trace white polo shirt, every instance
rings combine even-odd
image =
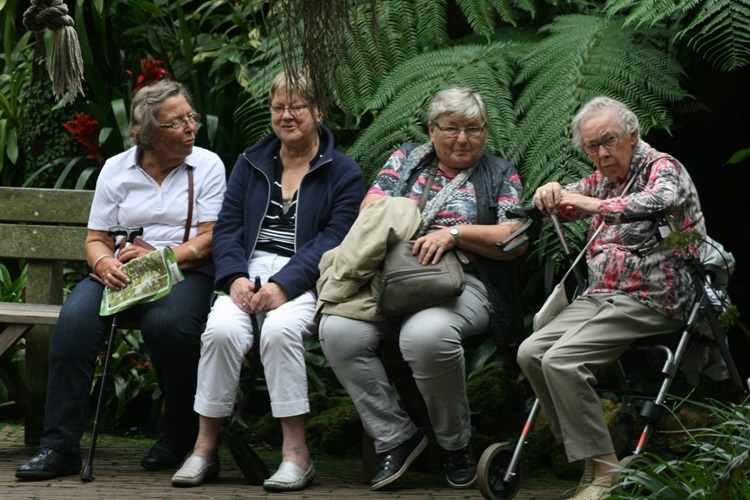
[[[224,164],[215,153],[196,146],[182,165],[170,172],[161,186],[137,165],[137,146],[112,157],[104,164],[98,178],[88,224],[90,230],[108,231],[113,225],[144,226],[144,233],[141,238],[157,248],[177,246],[183,242],[188,209],[188,168],[194,168],[194,198],[190,238],[196,237],[198,223],[216,221],[220,210],[226,185],[226,174]]]

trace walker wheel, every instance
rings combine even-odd
[[[512,498],[516,495],[519,489],[522,477],[521,465],[519,464],[512,477],[511,481],[507,482],[504,479],[516,448],[507,442],[492,444],[484,451],[478,463],[477,470],[478,487],[483,497],[490,500]]]
[[[618,462],[620,468],[636,469],[652,464],[652,460],[641,454],[627,456]],[[632,493],[635,486],[633,482],[629,481],[624,473],[618,472],[612,479],[613,493]]]

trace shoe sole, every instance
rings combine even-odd
[[[29,481],[39,481],[53,479],[59,477],[77,474],[81,472],[82,468],[82,465],[77,465],[73,467],[66,468],[53,472],[18,471],[16,471],[15,476],[16,478]]]
[[[446,479],[450,487],[454,488],[455,489],[462,489],[471,488],[475,484],[477,479],[477,475],[475,474],[474,478],[469,482],[464,484],[459,484],[451,482],[446,475]]]
[[[197,487],[209,482],[214,481],[219,478],[219,471],[208,473],[202,478],[180,478],[176,480],[173,478],[171,483],[173,487],[182,488]]]
[[[420,442],[406,459],[403,465],[396,473],[384,480],[371,486],[371,490],[375,491],[381,489],[399,479],[406,471],[410,465],[426,447],[428,443],[427,437],[423,436]]]

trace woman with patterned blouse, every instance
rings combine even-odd
[[[682,232],[695,231],[705,237],[705,225],[696,189],[686,169],[675,159],[654,149],[640,138],[637,117],[623,103],[599,96],[583,106],[572,122],[573,144],[588,155],[596,166],[596,171],[582,180],[565,186],[552,182],[538,188],[534,196],[535,206],[545,212],[558,211],[563,218],[573,220],[591,216],[590,239],[586,256],[588,268],[588,288],[560,314],[521,344],[518,354],[518,362],[531,383],[556,438],[564,444],[569,461],[586,460],[594,471],[594,481],[573,498],[589,500],[608,497],[617,458],[599,399],[593,388],[597,369],[615,361],[632,342],[643,337],[673,332],[682,326],[695,295],[685,263],[677,250],[664,247],[647,248],[642,258],[632,252],[650,235],[651,222],[637,222],[619,225],[602,225],[605,214],[627,210],[671,214]],[[699,256],[700,248],[691,248]]]
[[[438,262],[446,252],[459,247],[470,260],[465,269],[466,287],[461,296],[398,318],[367,317],[375,299],[361,300],[361,308],[331,303],[328,289],[319,283],[320,299],[324,304],[319,328],[322,348],[335,373],[354,401],[368,435],[372,437],[380,459],[370,487],[377,491],[396,481],[427,445],[427,440],[399,405],[376,351],[385,336],[398,332],[401,354],[412,370],[418,388],[425,401],[437,442],[443,450],[443,463],[448,484],[457,488],[469,488],[476,479],[476,464],[470,445],[470,412],[466,392],[463,340],[493,328],[498,336],[506,339],[519,332],[520,310],[516,308],[518,294],[513,291],[513,271],[511,259],[525,251],[525,245],[506,253],[495,245],[512,234],[516,224],[506,218],[505,210],[519,204],[523,185],[513,164],[485,152],[488,135],[488,117],[483,97],[467,88],[450,88],[437,93],[428,111],[429,144],[407,143],[392,154],[363,201],[360,215],[339,249],[344,247],[354,234],[356,247],[371,247],[382,254],[366,260],[380,262],[386,244],[374,237],[368,222],[372,218],[386,232],[393,233],[416,208],[424,190],[428,190],[422,216],[425,234],[416,238],[413,251],[422,265]],[[399,206],[390,217],[373,216],[394,203]],[[344,269],[334,272],[326,285],[348,271]],[[349,288],[341,283],[336,292]],[[354,272],[361,272],[361,266],[354,265]],[[350,251],[341,257],[351,260]]]

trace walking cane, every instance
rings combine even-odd
[[[265,479],[270,478],[270,472],[265,463],[243,439],[239,434],[232,429],[233,425],[242,413],[251,396],[258,378],[261,363],[260,356],[260,330],[256,315],[253,311],[250,316],[253,333],[253,353],[249,386],[241,400],[234,410],[231,417],[220,429],[221,438],[226,442],[236,463],[249,485],[262,485]],[[260,277],[256,276],[254,286],[255,293],[261,288]]]
[[[91,435],[91,440],[86,463],[81,474],[81,480],[85,482],[90,482],[94,479],[92,471],[92,467],[95,451],[96,443],[101,417],[101,413],[106,393],[106,386],[114,344],[115,333],[117,329],[117,315],[113,315],[106,356],[102,376],[94,422]],[[126,240],[125,246],[131,245],[136,237],[143,234],[143,227],[113,226],[108,231],[108,236],[125,236]]]

